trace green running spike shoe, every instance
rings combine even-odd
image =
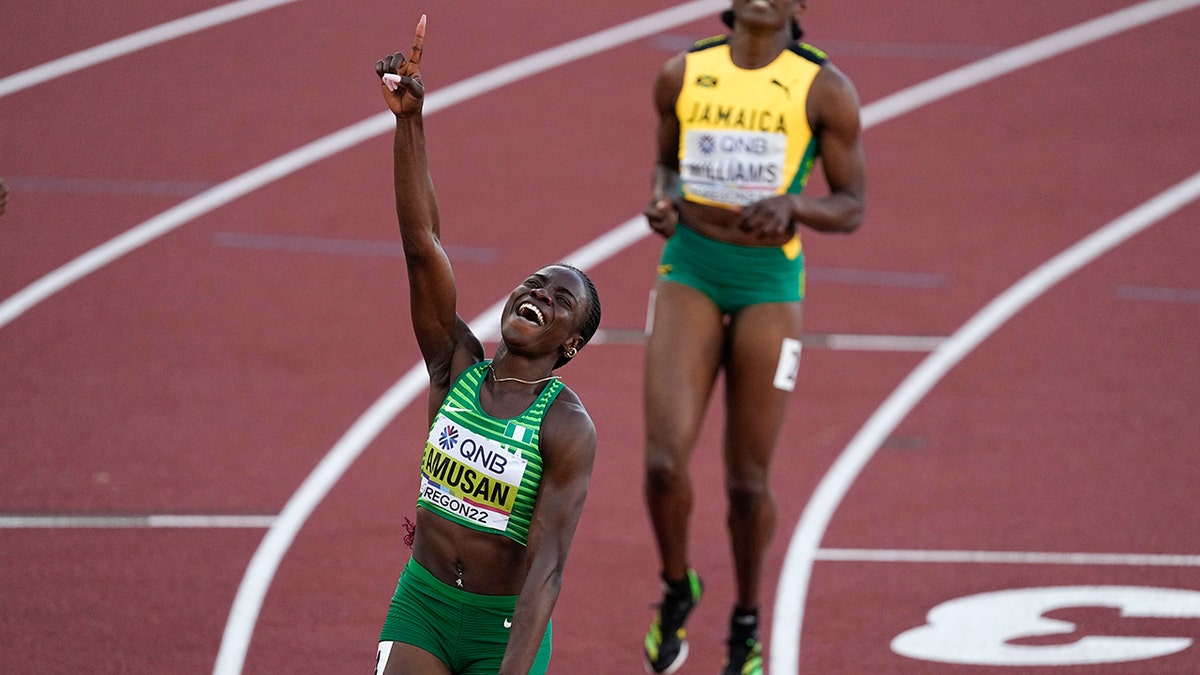
[[[646,670],[650,673],[661,674],[674,673],[682,666],[688,655],[688,646],[684,624],[687,617],[699,601],[702,594],[703,584],[695,571],[689,568],[680,588],[672,589],[670,585],[666,585],[663,600],[644,641]]]

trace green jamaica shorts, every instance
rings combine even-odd
[[[735,245],[710,239],[695,232],[680,223],[664,246],[659,267],[659,278],[682,283],[697,289],[709,297],[723,313],[732,314],[749,305],[764,303],[801,301],[804,295],[805,277],[804,257],[797,239],[782,247],[762,247]]]

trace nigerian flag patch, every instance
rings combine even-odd
[[[517,442],[527,444],[531,442],[533,437],[533,429],[511,421],[508,422],[504,432],[504,436]]]

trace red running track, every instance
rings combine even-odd
[[[212,673],[237,592],[266,527],[146,527],[113,518],[151,514],[275,517],[359,417],[420,360],[408,328],[402,262],[395,255],[388,138],[381,134],[203,214],[69,285],[0,327],[0,607],[0,662],[5,672]],[[1192,673],[1200,670],[1197,500],[1200,386],[1197,206],[1190,202],[1042,294],[953,367],[891,432],[835,509],[816,555],[799,641],[801,673]],[[807,236],[811,283],[802,380],[775,464],[780,527],[768,561],[768,623],[789,539],[816,487],[864,424],[927,353],[821,348],[822,335],[947,336],[1030,271],[1198,170],[1200,96],[1190,82],[1200,11],[1192,8],[1051,58],[873,126],[865,134],[869,166],[869,221],[851,238]],[[383,53],[404,48],[418,14],[430,13],[425,67],[431,92],[508,62],[672,6],[670,1],[586,3],[569,11],[529,1],[355,9],[323,0],[301,0],[79,70],[0,98],[0,173],[13,193],[0,222],[0,303],[91,249],[202,192],[382,110],[371,65]],[[710,15],[443,108],[427,122],[435,175],[466,317],[477,317],[529,269],[574,251],[641,211],[651,162],[650,79],[665,57],[721,26]],[[554,673],[639,673],[640,643],[659,589],[640,489],[640,331],[659,244],[647,236],[590,270],[604,296],[606,340],[565,372],[599,425],[601,456],[555,617]],[[272,574],[246,650],[244,672],[365,672],[400,564],[404,516],[412,516],[423,412],[403,408],[315,506]],[[1063,0],[1053,3],[815,0],[807,16],[808,39],[829,52],[869,105],[937,75],[1133,4],[1116,0]],[[57,0],[7,5],[0,78],[207,7],[198,2],[127,3],[98,12]],[[682,673],[717,672],[732,589],[714,411],[696,458],[697,503],[694,560],[709,589],[689,628],[694,653]],[[1026,631],[1000,650],[1008,665],[948,664],[963,636],[934,633],[923,656],[901,655],[892,640],[926,624],[931,609],[960,607],[959,624],[997,615],[1009,600],[1075,626],[1059,637]],[[1135,648],[1168,653],[1084,666],[1015,664],[1066,652],[1089,636],[1127,636],[1106,658],[1127,659]],[[84,514],[112,527],[12,527],[19,517]],[[980,659],[995,637],[985,632],[970,652]]]

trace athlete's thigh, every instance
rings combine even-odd
[[[747,471],[765,471],[783,421],[799,362],[802,315],[800,303],[764,303],[743,308],[733,319],[730,328],[726,369],[727,461],[732,468]]]
[[[722,314],[707,296],[692,287],[669,281],[658,281],[651,307],[650,329],[646,344],[644,367],[644,400],[647,434],[661,433],[677,439],[679,435],[695,434],[709,397],[721,361],[724,333]]]
[[[406,643],[389,641],[380,643],[377,658],[375,675],[450,675],[451,671],[441,660],[426,650]]]

